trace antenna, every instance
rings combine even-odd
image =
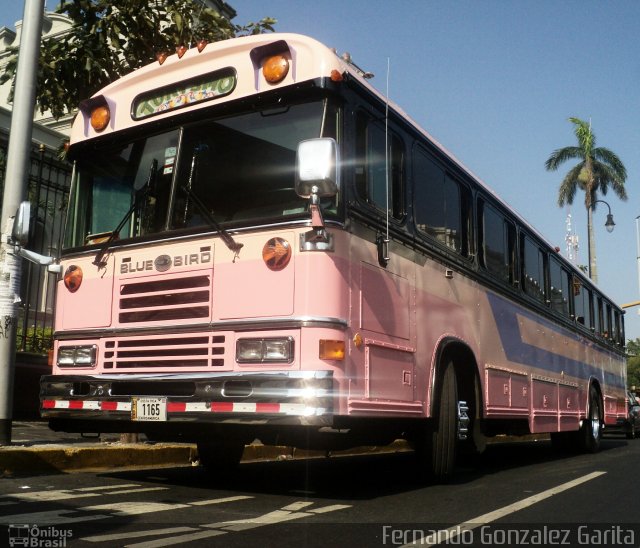
[[[385,174],[386,196],[386,230],[385,239],[388,244],[389,240],[389,192],[390,188],[389,173],[389,134],[388,130],[389,112],[389,84],[390,62],[390,58],[387,58],[386,90],[385,119]]]
[[[385,192],[386,198],[385,203],[386,207],[385,230],[385,235],[377,237],[378,249],[378,258],[379,262],[382,266],[386,266],[390,260],[389,253],[389,227],[390,223],[389,214],[389,192],[390,188],[389,173],[389,133],[388,129],[389,111],[389,83],[390,59],[387,58],[386,92],[385,105]]]

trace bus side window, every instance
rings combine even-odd
[[[551,309],[568,317],[570,313],[569,304],[569,274],[561,265],[558,260],[552,257],[549,261],[549,298]]]
[[[483,200],[479,200],[479,211],[480,263],[492,274],[501,280],[511,285],[516,284],[515,259],[515,228],[513,224],[504,218],[505,217],[483,201]]]
[[[546,294],[544,272],[545,274],[545,255],[538,245],[527,236],[523,235],[522,238],[522,287],[525,293],[542,302],[546,302]]]
[[[591,303],[592,297],[591,290],[585,287],[577,277],[573,277],[574,308],[576,321],[588,328],[591,329],[592,325]]]
[[[404,182],[404,163],[405,157],[403,141],[396,135],[390,132],[386,134],[384,125],[371,119],[365,113],[361,112],[357,114],[356,125],[356,154],[358,159],[355,170],[355,176],[356,188],[359,196],[371,204],[384,211],[388,208],[391,215],[398,220],[402,220],[405,215]],[[389,189],[387,197],[387,168]],[[385,153],[385,146],[388,142],[388,153]]]
[[[461,184],[445,173],[443,169],[423,151],[417,147],[413,156],[414,212],[416,227],[422,233],[440,242],[464,256],[468,256],[470,251],[468,238],[470,230],[470,193],[467,187]]]

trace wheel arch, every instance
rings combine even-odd
[[[468,402],[476,417],[482,418],[483,403],[480,374],[477,360],[473,351],[467,343],[455,337],[445,337],[440,342],[434,355],[430,385],[430,393],[428,398],[429,406],[429,416],[434,417],[437,406],[437,398],[440,391],[439,388],[442,381],[442,372],[447,362],[453,362],[458,388],[458,398]]]

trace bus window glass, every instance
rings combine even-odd
[[[610,303],[606,302],[604,308],[604,337],[610,340],[612,331],[612,309]]]
[[[122,221],[123,225],[115,239],[134,238],[174,228],[209,227],[212,219],[220,223],[252,223],[269,218],[279,220],[290,216],[307,214],[308,201],[297,196],[294,188],[296,151],[299,141],[320,137],[337,137],[339,111],[324,100],[259,111],[246,112],[135,141],[88,148],[77,156],[76,193],[72,200],[65,247],[75,247],[104,241]],[[323,210],[326,215],[337,214],[337,197],[323,200]]]
[[[613,343],[618,343],[620,339],[620,316],[617,311],[613,311],[612,326],[611,338]]]
[[[577,322],[588,328],[592,328],[591,311],[591,291],[583,285],[581,281],[576,277],[573,278],[574,308],[575,318]]]
[[[523,289],[527,294],[542,302],[546,300],[545,294],[544,265],[544,254],[537,244],[534,243],[530,238],[523,236],[523,243],[522,247],[523,259],[522,277]]]
[[[603,315],[602,306],[602,298],[596,295],[594,298],[594,314],[593,318],[594,326],[594,331],[597,336],[602,336]]]
[[[569,304],[569,277],[568,273],[561,265],[558,260],[552,257],[549,262],[550,290],[550,303],[552,309],[566,316],[570,315]]]
[[[513,283],[515,262],[514,252],[515,248],[515,229],[511,223],[505,220],[503,216],[491,207],[481,202],[481,215],[482,263],[488,271],[500,279],[509,283]]]
[[[364,113],[359,113],[356,122],[357,128],[356,149],[358,160],[356,167],[356,187],[360,196],[385,212],[388,206],[391,215],[396,219],[401,220],[404,216],[405,211],[404,202],[404,146],[402,140],[396,135],[386,133],[384,125],[372,120]],[[387,142],[389,147],[388,154],[384,153]],[[389,188],[389,195],[387,198],[387,184]],[[387,182],[387,161],[388,163],[388,178]]]
[[[76,180],[76,193],[71,204],[69,229],[66,234],[66,246],[72,247],[95,243],[109,237],[119,224],[124,223],[121,229],[113,238],[124,238],[157,232],[164,229],[174,162],[176,157],[179,131],[174,131],[119,146],[99,148],[79,159]]]
[[[463,213],[469,212],[462,194],[460,185],[451,178],[422,152],[418,150],[414,157],[414,198],[415,202],[414,211],[418,230],[443,243],[448,247],[464,255],[467,254],[465,231],[466,227],[463,223]]]

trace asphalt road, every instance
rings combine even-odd
[[[0,479],[0,544],[19,546],[133,546],[138,547],[175,546],[237,546],[292,547],[432,545],[441,540],[455,546],[539,545],[544,546],[640,546],[640,516],[638,468],[640,461],[640,440],[627,441],[622,437],[605,438],[601,452],[594,455],[558,455],[546,441],[490,445],[479,461],[461,465],[454,483],[447,485],[417,484],[414,479],[414,462],[412,453],[276,462],[243,463],[234,475],[216,478],[197,466],[114,472],[66,474]]]

